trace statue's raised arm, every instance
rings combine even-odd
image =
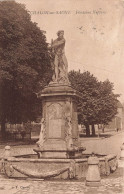
[[[65,31],[61,30],[57,32],[58,38],[56,40],[52,41],[51,46],[52,50],[54,53],[54,62],[53,60],[54,66],[54,70],[53,79],[52,77],[53,81],[53,82],[62,83],[69,83],[68,78],[68,65],[64,50],[65,46],[64,32]]]
[[[52,48],[57,48],[58,46],[62,46],[64,44],[65,46],[65,39],[63,38],[64,39],[60,40],[57,39],[53,41]]]

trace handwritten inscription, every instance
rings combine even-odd
[[[36,10],[32,11],[30,11],[28,12],[32,15],[65,15],[76,14],[74,15],[85,14],[83,15],[88,14],[96,14],[94,15],[106,14],[106,11],[105,11],[100,8],[97,10],[76,10],[72,11],[68,10],[60,10],[54,11],[42,10],[34,11]]]

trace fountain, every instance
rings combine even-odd
[[[66,57],[64,52],[65,42],[64,35],[64,31],[60,30],[57,34],[58,38],[52,42],[51,46],[54,57],[51,62],[54,66],[54,73],[51,81],[38,95],[42,100],[42,104],[43,110],[41,124],[41,130],[39,140],[36,144],[38,146],[34,149],[35,155],[29,155],[13,157],[5,157],[3,165],[5,174],[10,178],[17,178],[15,177],[24,178],[28,178],[26,177],[44,179],[50,178],[63,179],[70,179],[75,178],[79,179],[86,176],[87,171],[88,167],[88,157],[92,155],[86,155],[82,153],[85,149],[81,144],[79,140],[78,129],[77,104],[79,99],[81,99],[81,95],[79,92],[72,88],[68,79],[68,66]],[[97,155],[99,159],[99,164],[100,174],[109,175],[112,171],[116,170],[117,164],[117,159],[116,155]]]

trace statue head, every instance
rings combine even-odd
[[[64,34],[64,30],[59,30],[57,33],[57,34],[59,38],[63,38]]]

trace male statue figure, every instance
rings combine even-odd
[[[53,78],[53,82],[58,82],[62,83],[64,82],[69,83],[68,78],[68,65],[64,50],[65,45],[64,32],[65,31],[61,30],[57,32],[58,38],[56,40],[52,41],[51,45],[53,54],[54,54],[54,74],[52,80]]]

